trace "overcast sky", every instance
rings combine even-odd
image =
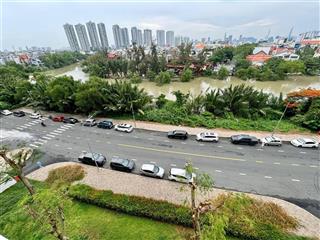
[[[155,2],[145,3],[127,0],[121,3],[110,2],[104,3],[81,2],[56,0],[43,1],[39,0],[12,2],[16,0],[3,0],[2,11],[2,25],[3,49],[9,49],[28,46],[48,46],[54,48],[69,47],[62,25],[67,22],[71,24],[85,23],[91,20],[97,23],[102,22],[106,24],[109,43],[113,44],[112,25],[117,24],[128,27],[129,31],[132,26],[142,28],[174,30],[175,35],[183,35],[200,39],[204,37],[223,38],[225,32],[238,38],[240,34],[244,36],[264,37],[270,28],[272,36],[278,35],[287,36],[290,28],[294,27],[293,35],[308,31],[319,30],[319,1],[308,0],[291,2],[283,0],[279,3],[275,0],[267,1],[253,1],[223,0],[210,3],[182,2],[170,3],[168,0],[164,3]]]

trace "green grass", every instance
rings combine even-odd
[[[138,239],[149,240],[183,240],[191,233],[191,229],[189,229],[144,218],[127,215],[104,209],[91,205],[74,201],[71,207],[66,210],[66,232],[68,236],[75,240],[95,239],[122,240],[134,240]],[[11,240],[17,240],[26,239],[31,240],[36,239],[53,240],[53,237],[40,231],[38,227],[30,217],[26,215],[25,210],[19,209],[18,202],[27,192],[22,184],[19,183],[0,194],[0,233]],[[32,182],[36,188],[41,188],[47,186],[43,183],[37,182]],[[239,240],[231,237],[227,240]],[[81,238],[78,236],[86,237],[88,238]]]

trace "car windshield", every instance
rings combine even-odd
[[[305,143],[304,139],[299,138],[299,139],[296,140],[300,142],[302,143]]]
[[[129,165],[129,160],[127,159],[123,159],[122,161],[122,165],[127,166]]]
[[[266,137],[266,139],[269,143],[270,142],[274,140],[272,137]]]
[[[159,167],[155,166],[154,167],[153,172],[156,173],[160,172],[159,171]]]
[[[94,153],[92,155],[93,160],[98,160],[100,156],[100,154]]]

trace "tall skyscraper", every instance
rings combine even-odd
[[[97,24],[100,39],[101,47],[104,49],[108,49],[109,46],[108,41],[105,25],[104,23],[101,23]]]
[[[67,23],[63,25],[65,31],[70,47],[72,51],[80,51],[79,43],[78,42],[75,31],[73,25]]]
[[[113,29],[114,42],[115,42],[116,49],[122,48],[120,47],[122,46],[121,39],[121,31],[119,25],[113,25],[112,29]]]
[[[143,44],[143,35],[141,30],[138,30],[137,35],[137,44],[140,46],[144,45]]]
[[[180,45],[181,45],[182,41],[182,37],[180,36],[176,36],[175,39],[175,45],[176,47]]]
[[[144,32],[144,45],[147,46],[151,46],[152,42],[152,30],[148,29],[145,29]]]
[[[130,45],[129,41],[129,37],[128,30],[127,28],[121,28],[121,39],[122,47],[125,48],[129,46]]]
[[[81,49],[81,50],[85,52],[89,52],[90,50],[90,45],[86,29],[84,25],[79,23],[80,24],[75,25],[76,32],[80,43]]]
[[[174,32],[172,31],[167,31],[166,34],[166,46],[171,47],[175,46],[174,45]]]
[[[165,31],[163,30],[157,30],[156,32],[157,44],[158,46],[163,47],[165,46]]]
[[[136,27],[132,27],[131,30],[131,36],[132,44],[134,44],[134,43],[138,45],[139,45],[138,42],[138,29]]]
[[[89,21],[89,22],[86,23],[87,28],[91,44],[92,50],[98,50],[100,47],[100,45],[97,32],[96,26],[94,22]]]

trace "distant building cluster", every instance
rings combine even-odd
[[[98,23],[97,26],[94,22],[90,21],[86,23],[86,26],[80,23],[74,26],[67,23],[63,25],[71,50],[76,51],[80,51],[87,52],[108,49],[109,47],[108,39],[106,31],[105,24],[103,23]]]
[[[131,27],[131,41],[128,28],[124,27],[120,27],[118,24],[112,25],[112,31],[114,39],[114,49],[124,49],[129,47],[133,45],[141,46],[150,47],[153,43],[160,47],[173,47],[179,45],[183,42],[189,41],[189,37],[179,37],[175,38],[174,31],[157,30],[156,33],[155,38],[153,38],[153,34],[151,29],[146,29],[142,30],[135,27]],[[68,23],[64,24],[64,28],[66,36],[68,40],[71,50],[76,51],[80,51],[87,52],[94,51],[111,48],[109,45],[105,25],[102,23],[97,24],[97,28],[95,22],[89,21],[86,26],[80,23],[74,26]]]

